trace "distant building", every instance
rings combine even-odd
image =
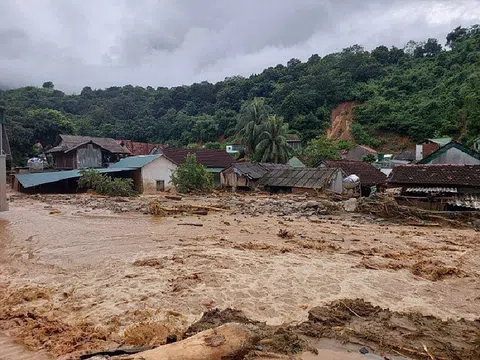
[[[447,210],[480,210],[480,165],[458,165],[409,164],[394,167],[392,172],[388,180],[388,186],[401,189],[400,195],[396,197],[397,203],[405,205],[412,205],[426,209],[442,211]]]
[[[244,149],[244,145],[238,144],[227,144],[226,147],[226,152],[229,154],[234,156],[239,154]]]
[[[480,153],[477,152],[455,141],[451,141],[451,142],[441,147],[434,152],[429,155],[416,163],[421,164],[455,164],[459,165],[463,164],[478,165],[480,164]]]
[[[427,139],[420,143],[416,145],[416,152],[415,161],[419,161],[428,156],[442,147],[446,145],[452,141],[452,138],[448,137],[443,138],[437,138]]]
[[[269,171],[257,183],[267,191],[273,192],[304,193],[330,192],[342,194],[343,190],[343,182],[344,172],[339,168],[293,168],[291,169],[280,169]]]
[[[240,163],[235,163],[230,167],[221,172],[221,181],[222,187],[235,191],[237,189],[245,189],[252,190],[257,186],[258,180],[268,172],[272,170],[281,169],[292,169],[293,167],[288,164],[258,163],[244,162],[238,162]]]
[[[288,162],[289,165],[296,168],[305,168],[306,166],[306,164],[297,156],[293,156]]]
[[[376,160],[378,155],[377,151],[367,146],[363,145],[358,145],[351,149],[342,156],[345,160],[356,161],[363,161],[364,156],[371,154],[375,156]]]
[[[297,150],[298,149],[301,147],[301,139],[295,134],[288,134],[287,137],[287,141],[286,139],[287,145],[288,145],[293,149]]]
[[[117,143],[114,139],[108,138],[90,137],[84,136],[60,135],[60,143],[46,152],[53,157],[53,165],[55,169],[60,169],[64,170],[73,169],[98,168],[106,167],[111,163],[116,162],[123,157],[130,155],[130,151]]]
[[[161,144],[145,143],[141,142],[137,142],[129,140],[115,140],[118,144],[124,147],[133,155],[149,155],[158,154],[162,148],[166,147]]]

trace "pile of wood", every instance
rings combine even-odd
[[[400,221],[409,225],[420,226],[440,226],[440,224],[448,225],[459,228],[468,226],[465,222],[450,218],[456,215],[449,212],[427,210],[419,208],[400,205],[395,201],[394,197],[388,194],[377,194],[377,198],[373,199],[365,198],[360,201],[358,208],[359,212],[372,215],[376,217],[391,219],[395,219],[395,221]]]
[[[225,209],[216,207],[200,205],[194,205],[186,204],[180,205],[176,207],[171,207],[163,206],[158,200],[154,200],[150,202],[148,209],[149,213],[155,216],[168,216],[180,214],[197,215],[208,215],[209,211],[228,211]]]

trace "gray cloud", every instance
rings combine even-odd
[[[446,33],[459,25],[466,26],[480,22],[480,5],[478,0],[391,0],[338,1],[328,0],[214,0],[208,1],[186,0],[32,0],[0,2],[0,83],[12,86],[39,85],[48,80],[54,81],[57,88],[70,92],[79,92],[83,86],[101,88],[115,85],[172,86],[192,83],[204,80],[215,81],[234,75],[247,75],[260,72],[266,67],[285,62],[294,57],[305,60],[313,53],[324,55],[354,44],[362,44],[368,49],[381,45],[402,47],[408,40],[424,40],[430,37],[438,38],[443,44]]]

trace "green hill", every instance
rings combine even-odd
[[[244,101],[263,96],[274,113],[285,118],[292,131],[298,133],[304,142],[323,133],[330,125],[330,112],[339,104],[352,101],[356,102],[351,130],[356,142],[379,147],[391,135],[411,138],[412,142],[428,137],[451,136],[468,144],[480,134],[480,26],[476,25],[469,28],[457,28],[448,35],[445,49],[435,38],[421,43],[410,42],[404,49],[380,46],[370,52],[357,45],[323,57],[312,55],[306,63],[293,58],[286,64],[265,69],[262,73],[245,78],[236,76],[214,84],[205,82],[171,88],[146,88],[130,85],[97,90],[85,86],[79,95],[68,95],[54,89],[48,81],[42,88],[30,87],[0,91],[0,104],[7,108],[8,131],[14,157],[19,164],[32,152],[32,145],[36,140],[49,145],[59,132],[73,132],[80,135],[102,136],[140,141],[184,145],[195,142],[209,142],[233,135],[238,111]]]

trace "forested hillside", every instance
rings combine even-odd
[[[480,134],[480,27],[476,25],[469,28],[458,28],[448,34],[445,49],[437,39],[429,39],[422,43],[409,42],[404,49],[380,46],[370,52],[357,45],[323,57],[312,55],[306,63],[293,58],[285,65],[276,65],[248,78],[232,77],[215,84],[205,82],[171,88],[138,87],[129,85],[98,90],[86,86],[79,95],[68,95],[54,89],[52,82],[46,82],[41,88],[28,87],[0,92],[0,102],[7,110],[7,129],[16,163],[22,163],[32,151],[32,144],[39,140],[45,145],[51,144],[59,132],[178,145],[211,142],[234,136],[238,113],[244,101],[261,96],[276,115],[284,118],[290,129],[306,141],[323,134],[330,123],[330,115],[333,108],[346,101],[355,101],[359,104],[354,111],[354,122],[351,129],[356,142],[374,146],[382,145],[382,138],[391,134],[409,137],[413,141],[428,137],[449,135],[468,143]]]

